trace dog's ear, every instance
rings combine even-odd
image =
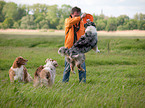
[[[46,64],[49,60],[49,59],[48,57],[45,61]]]
[[[87,31],[85,34],[87,35],[85,36],[89,36],[93,34],[92,33],[91,31]]]
[[[87,28],[89,26],[94,26],[96,29],[96,26],[94,22],[86,22],[88,23],[84,24],[84,27]]]
[[[47,58],[45,62],[47,63],[49,61],[53,61],[53,59],[51,59]]]
[[[53,59],[49,59],[49,61],[55,61]]]
[[[18,65],[20,62],[20,60],[16,61],[17,63]]]
[[[16,62],[19,64],[21,62],[22,58],[20,57],[19,57]]]

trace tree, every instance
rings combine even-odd
[[[14,22],[13,27],[13,28],[18,29],[19,29],[20,26],[18,22]]]
[[[105,19],[105,15],[103,14],[97,15],[93,14],[93,17],[94,21],[101,20],[101,19]]]
[[[136,20],[139,20],[139,16],[137,12],[134,16],[135,21]]]
[[[46,24],[45,22],[43,26],[42,24],[44,21],[45,19],[46,21],[46,15],[48,7],[48,6],[44,4],[40,4],[38,3],[36,4],[35,4],[31,6],[30,7],[31,12],[32,12],[34,17],[34,21],[37,26],[37,29],[46,28],[48,28],[49,27],[48,22],[48,20]]]
[[[40,12],[39,16],[36,17],[34,21],[36,24],[45,19],[45,18]]]
[[[145,20],[145,14],[139,13],[141,14],[136,13],[134,16],[134,19],[137,20]]]
[[[25,10],[26,14],[27,15],[28,15],[30,11],[30,7],[32,6],[26,5],[22,5],[21,9],[22,8]]]
[[[56,27],[59,23],[59,14],[58,5],[53,5],[48,7],[48,12],[46,14],[46,18],[49,22],[49,27],[55,29],[56,29]]]
[[[2,24],[2,25],[4,29],[11,28],[12,28],[14,22],[12,18],[6,18]]]
[[[117,17],[117,26],[123,25],[127,23],[129,21],[129,17],[126,15],[119,15],[121,16]]]
[[[4,16],[2,12],[3,8],[6,3],[7,2],[1,1],[0,2],[0,22],[3,22],[4,20]]]
[[[30,5],[30,9],[33,14],[35,18],[39,16],[40,14],[40,13],[44,15],[45,16],[47,12],[48,6],[44,4],[40,4],[39,3],[35,4],[31,6]]]
[[[97,25],[96,26],[98,31],[103,30],[105,30],[106,24],[106,20],[100,19],[102,20],[97,20]]]
[[[12,2],[8,2],[10,3],[6,3],[4,6],[2,11],[6,19],[7,18],[9,17],[14,19],[15,21],[17,18],[18,12],[17,7],[18,9],[17,4],[16,4]]]
[[[40,26],[40,22],[44,20],[45,20],[45,18],[43,14],[41,13],[38,14],[40,15],[36,17],[34,21],[37,26],[37,29],[41,29],[42,26]],[[46,24],[48,25],[48,20]]]
[[[25,7],[20,5],[17,9],[18,13],[17,12],[17,16],[15,20],[18,21],[19,20],[24,16],[26,16],[26,12]]]
[[[141,20],[145,20],[145,14],[140,13],[139,15],[140,19]]]
[[[130,21],[126,24],[128,29],[130,29],[128,30],[138,29],[138,24],[137,20],[131,19],[132,20],[128,20]]]
[[[48,29],[49,28],[49,24],[47,23],[50,23],[46,20],[43,20],[39,22],[39,28],[42,29]]]
[[[34,22],[34,17],[32,15],[28,15],[23,17],[22,16],[20,28],[25,29],[36,29],[36,24]]]
[[[107,24],[106,29],[108,31],[116,31],[117,29],[117,21],[115,17],[111,17],[107,20]]]
[[[60,19],[57,26],[57,29],[64,29],[64,25],[65,19],[69,17],[72,7],[69,5],[63,4],[59,10],[58,15],[59,19]]]
[[[141,30],[145,30],[145,20],[140,20],[138,23],[138,29]]]
[[[117,28],[117,30],[121,30],[120,31],[124,30],[128,30],[128,26],[126,25],[119,25]]]
[[[65,19],[68,18],[71,13],[71,11],[72,7],[69,5],[63,4],[59,10],[59,13],[60,17]]]

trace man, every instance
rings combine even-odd
[[[77,7],[73,7],[75,8],[72,8],[70,17],[65,19],[65,47],[67,48],[71,48],[76,41],[80,39],[79,38],[83,35],[84,35],[85,32],[84,23],[81,19],[87,15],[85,13],[80,16],[81,12],[81,9]],[[63,82],[67,82],[69,81],[70,71],[70,67],[69,63],[66,62],[66,59],[65,62],[65,68],[63,74]],[[79,71],[78,69],[79,73],[79,82],[86,82],[86,70],[85,61],[81,66],[85,71]]]

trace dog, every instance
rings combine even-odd
[[[85,30],[85,34],[87,34],[88,32],[88,36],[90,34],[97,35],[97,31],[95,26],[91,24],[87,26]],[[98,48],[97,44],[92,48],[97,54],[99,52],[100,54],[100,50],[98,50]],[[97,37],[97,36],[93,38],[96,40],[98,40]],[[82,37],[85,36],[84,34]],[[88,21],[89,23],[89,20]],[[91,33],[89,33],[89,32],[90,32]]]
[[[26,82],[31,82],[33,79],[27,71],[26,66],[25,68],[26,62],[29,60],[27,60],[20,56],[21,57],[17,57],[13,63],[12,67],[9,69],[9,77],[11,82],[14,82],[14,80],[18,80],[19,82],[23,82],[28,83]]]
[[[85,61],[85,57],[84,54],[80,53],[77,55],[75,55],[69,56],[67,52],[68,50],[68,48],[62,47],[60,47],[58,51],[58,55],[59,54],[66,57],[66,61],[70,64],[71,71],[75,74],[74,68],[75,66],[79,69],[77,70],[84,71],[85,71],[81,66],[81,64]]]
[[[35,72],[34,77],[34,82],[33,86],[36,87],[40,85],[40,83],[42,87],[43,85],[48,87],[49,85],[49,87],[53,85],[54,83],[56,71],[56,66],[57,68],[58,64],[56,60],[48,59],[46,59],[46,65],[42,66],[39,66]]]
[[[76,56],[80,54],[82,53],[83,54],[89,52],[92,48],[96,53],[101,51],[98,50],[97,42],[98,42],[97,36],[97,32],[96,27],[94,22],[89,21],[84,25],[85,27],[85,34],[81,36],[81,38],[75,42],[73,46],[71,48],[67,49],[66,53],[70,56],[78,57]]]
[[[87,19],[87,23],[85,25],[84,23],[85,31],[85,35],[81,36],[83,37],[86,39],[88,39],[84,37],[93,37],[92,38],[92,40],[94,40],[98,41],[97,34],[96,26],[95,23],[90,21],[90,19]],[[100,54],[100,50],[98,50],[97,42],[96,45],[92,48],[97,54],[99,52]],[[88,51],[87,50],[87,52],[88,52]]]

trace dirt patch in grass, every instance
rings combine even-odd
[[[37,34],[46,34],[50,33],[55,34],[56,33],[64,35],[65,31],[64,33],[64,30],[58,30],[50,29],[46,30],[48,29],[42,30],[33,30],[19,29],[7,29],[3,30],[5,29],[0,29],[0,33],[19,33],[22,34],[23,33],[34,34],[32,33]],[[145,30],[127,30],[125,31],[108,31],[110,32],[104,31],[98,31],[98,35],[103,36],[103,35],[106,36],[145,36]]]
[[[98,31],[98,35],[103,36],[145,36],[145,30],[127,30],[125,31],[108,31],[110,32],[104,31]]]

